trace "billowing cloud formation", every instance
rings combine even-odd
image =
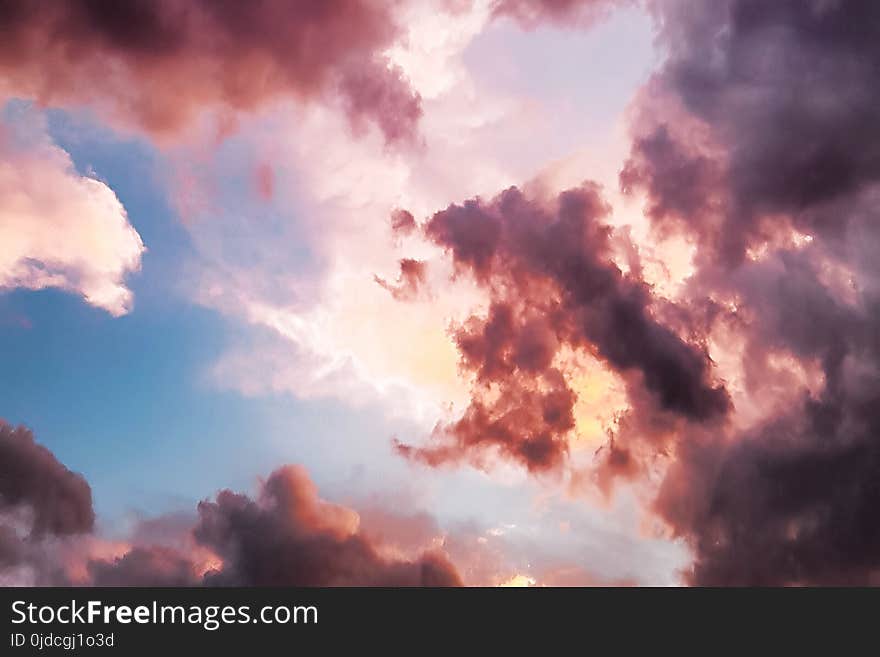
[[[438,428],[427,446],[397,443],[399,453],[432,465],[499,454],[541,474],[565,463],[577,425],[576,404],[584,391],[573,355],[598,359],[625,388],[628,409],[594,460],[599,472],[576,473],[608,493],[619,479],[662,481],[652,509],[694,553],[687,581],[698,584],[859,584],[880,582],[880,531],[877,524],[880,417],[880,274],[878,92],[880,9],[868,0],[665,0],[651,3],[668,56],[635,102],[632,151],[619,179],[625,191],[644,196],[654,238],[683,237],[695,251],[669,300],[648,283],[655,245],[630,243],[639,230],[612,229],[597,189],[588,184],[546,200],[512,187],[497,197],[454,204],[427,220],[423,235],[448,253],[458,275],[485,294],[486,307],[449,331],[472,393],[465,411]],[[380,53],[396,38],[391,3],[233,4],[166,2],[148,5],[7,3],[0,59],[6,90],[54,103],[98,103],[156,133],[176,129],[204,108],[247,109],[281,95],[338,99],[355,128],[373,121],[390,141],[411,138],[420,109],[417,97]],[[62,466],[46,458],[57,486],[48,506],[27,486],[1,491],[0,561],[37,570],[39,582],[136,583],[457,583],[458,577],[442,556],[399,555],[361,528],[353,511],[321,501],[301,469],[285,467],[272,474],[256,497],[222,491],[181,528],[189,549],[163,543],[147,529],[123,549],[101,555],[84,546],[88,564],[77,577],[67,567],[74,541],[89,531],[91,520],[65,525],[47,510],[81,499]],[[382,296],[370,274],[377,266],[351,266],[356,252],[384,258],[358,230],[364,218],[404,203],[423,217],[429,210],[531,174],[518,166],[493,172],[494,137],[471,149],[444,151],[451,165],[422,167],[438,188],[402,196],[396,192],[419,179],[403,158],[384,168],[325,137],[346,131],[333,127],[299,152],[319,200],[344,198],[339,214],[356,218],[335,228],[357,246],[346,252],[331,238],[333,260],[350,266],[327,288],[341,310],[333,316],[340,326],[364,325],[362,349],[377,372],[397,372],[381,360],[419,361],[450,345],[426,340],[425,324],[452,317],[446,306],[402,333],[363,290]],[[87,235],[119,236],[125,248],[52,250],[36,237],[37,250],[0,238],[3,285],[58,285],[118,314],[129,306],[122,275],[136,267],[142,250],[115,204],[110,228],[58,230],[68,242]],[[496,130],[483,88],[476,102],[445,106],[435,101],[473,92],[398,47],[400,65],[425,82],[426,106],[469,121],[432,135],[442,154],[446,135],[475,134],[471,123]],[[544,20],[561,27],[592,21],[613,4],[602,0],[495,1],[489,11],[531,27]],[[322,353],[335,356],[352,343],[278,305],[252,302],[254,286],[234,302],[285,337],[320,336]],[[414,300],[430,273],[433,294],[444,266],[395,255],[401,271],[376,280],[396,299]],[[281,169],[259,165],[254,184],[265,203],[284,195]],[[19,199],[24,158],[6,142],[5,199]],[[412,214],[397,210],[390,220],[398,243],[411,248],[418,227]],[[75,174],[62,152],[64,184],[110,198],[107,188]],[[413,530],[412,544],[428,544],[435,534],[423,518]],[[588,580],[579,570],[549,573],[545,581]],[[41,177],[40,195],[64,186]],[[277,20],[291,11],[307,12],[303,21]],[[85,264],[68,253],[99,253]],[[40,452],[20,447],[24,464]],[[443,33],[428,21],[419,34]],[[508,134],[532,134],[517,123]],[[293,142],[307,143],[305,127]],[[327,387],[344,387],[342,375]]]
[[[125,210],[112,190],[103,182],[77,173],[67,152],[53,144],[40,128],[25,125],[27,118],[8,125],[0,123],[0,289],[20,287],[31,289],[55,287],[81,294],[88,303],[118,316],[129,312],[133,301],[131,292],[124,283],[125,274],[139,269],[144,246],[138,233],[129,223]]]
[[[837,2],[785,0],[772,3],[747,0],[703,2],[677,0],[655,3],[663,26],[661,34],[671,57],[650,85],[630,161],[622,176],[625,186],[644,187],[649,193],[651,214],[657,222],[683,222],[728,262],[737,262],[752,243],[764,241],[784,220],[803,232],[833,234],[847,222],[847,212],[818,212],[820,206],[849,197],[875,182],[880,172],[880,130],[874,117],[879,94],[870,83],[880,62],[876,44],[880,7],[869,0]]]
[[[419,99],[382,53],[395,38],[395,0],[366,0],[229,2],[165,0],[118,3],[99,0],[77,0],[70,2],[15,0],[0,5],[0,89],[13,96],[26,96],[48,104],[105,104],[112,114],[157,134],[177,130],[207,106],[228,110],[249,110],[270,99],[286,95],[307,100],[328,94],[339,96],[355,127],[368,120],[378,125],[389,142],[413,137],[421,111]]]
[[[701,347],[686,341],[654,317],[651,289],[633,274],[624,274],[612,260],[611,229],[603,221],[609,210],[595,185],[588,183],[547,202],[530,198],[514,187],[487,203],[477,198],[436,213],[424,227],[428,238],[451,253],[457,272],[471,274],[490,294],[491,304],[487,317],[474,317],[454,331],[463,368],[476,376],[471,403],[459,421],[438,431],[441,444],[420,448],[398,445],[400,453],[434,464],[480,453],[484,448],[494,447],[535,471],[557,466],[567,451],[567,435],[575,426],[573,411],[576,396],[559,361],[561,350],[593,352],[614,370],[631,379],[633,387],[644,390],[660,410],[697,422],[723,417],[730,407],[726,390],[712,381],[709,358]]]
[[[878,412],[880,374],[878,268],[874,256],[880,237],[876,202],[880,188],[880,124],[876,122],[877,90],[873,82],[880,59],[880,7],[872,1],[823,2],[731,0],[716,3],[687,1],[656,4],[669,57],[640,100],[632,156],[620,179],[624,187],[645,192],[653,226],[661,232],[682,231],[697,239],[697,271],[682,294],[692,299],[704,299],[705,320],[713,332],[737,335],[743,347],[739,356],[751,405],[758,405],[777,377],[773,360],[786,359],[789,371],[814,369],[821,375],[818,387],[794,380],[801,394],[753,421],[721,433],[682,432],[655,508],[694,549],[695,561],[688,580],[700,584],[863,584],[880,582],[880,534],[877,523],[880,419]]]
[[[83,477],[69,470],[45,447],[36,443],[32,432],[23,426],[15,427],[0,419],[0,512],[5,513],[21,508],[30,514],[31,534],[37,537],[45,535],[66,535],[91,531],[94,523],[94,513],[92,507],[91,489]]]
[[[229,491],[222,491],[214,502],[204,502],[199,506],[200,521],[195,530],[196,539],[217,553],[224,561],[223,568],[206,576],[208,584],[275,586],[280,585],[323,586],[439,586],[460,585],[460,580],[453,567],[442,556],[429,554],[416,561],[385,560],[358,528],[359,519],[355,511],[319,500],[315,486],[301,467],[289,466],[275,471],[264,484],[261,499],[256,501]]]
[[[175,549],[159,545],[155,545],[147,547],[136,546],[114,560],[98,559],[91,560],[88,565],[89,585],[100,586],[193,586],[200,584],[201,577],[191,559]]]
[[[69,470],[45,447],[36,443],[33,434],[23,426],[15,427],[0,419],[0,584],[7,585],[27,583],[45,584],[65,580],[63,559],[59,554],[59,543],[88,536],[93,529],[95,518],[92,506],[91,489],[83,477]]]
[[[14,428],[0,420],[0,582],[18,576],[37,584],[71,584],[149,586],[224,585],[289,586],[446,586],[462,584],[454,566],[438,551],[412,558],[386,555],[374,540],[361,531],[357,512],[319,499],[317,489],[301,466],[285,466],[273,472],[262,486],[257,500],[225,489],[212,500],[199,503],[197,518],[189,522],[145,523],[133,538],[134,543],[115,550],[117,556],[102,556],[99,539],[91,534],[94,522],[90,487],[82,477],[69,471],[23,427]],[[169,533],[180,540],[168,541]]]

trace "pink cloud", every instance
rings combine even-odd
[[[90,304],[116,316],[126,314],[132,308],[133,296],[125,284],[126,275],[139,269],[145,248],[139,235],[129,222],[124,208],[112,190],[102,181],[77,173],[68,153],[51,142],[38,124],[35,137],[20,139],[0,133],[0,288],[16,288],[39,289],[53,287],[70,291],[81,296]],[[28,119],[19,119],[21,128]]]
[[[205,109],[250,111],[272,99],[286,96],[302,100],[340,97],[355,127],[365,120],[378,125],[389,143],[413,138],[421,112],[419,98],[383,54],[396,36],[396,0],[334,0],[326,2],[227,2],[166,0],[144,3],[97,4],[83,0],[62,3],[24,0],[3,4],[3,38],[0,42],[1,89],[11,95],[29,97],[48,105],[97,105],[113,117],[160,135],[174,134]]]

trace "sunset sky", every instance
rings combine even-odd
[[[867,0],[347,0],[289,2],[14,0],[0,4],[0,582],[10,584],[254,584],[679,585],[880,583],[880,223],[880,85],[880,4]]]

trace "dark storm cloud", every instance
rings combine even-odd
[[[704,244],[732,264],[740,261],[746,247],[778,229],[779,213],[806,233],[833,233],[848,221],[846,213],[818,214],[807,211],[818,204],[848,198],[875,182],[880,172],[880,126],[875,115],[880,98],[878,87],[880,6],[871,0],[826,1],[822,0],[725,0],[718,2],[677,0],[653,3],[661,25],[661,42],[669,52],[669,59],[656,75],[645,101],[645,116],[635,138],[633,155],[621,178],[626,187],[642,187],[648,192],[651,214],[658,219],[678,217],[704,239]],[[678,116],[665,115],[664,98],[680,106],[690,119],[708,127],[710,141],[723,152],[717,158],[696,148],[697,130],[674,131]],[[706,212],[718,214],[718,225],[708,230]]]
[[[639,99],[632,156],[621,176],[622,186],[646,192],[648,213],[660,231],[683,230],[698,238],[697,271],[685,291],[687,298],[708,300],[704,308],[715,308],[707,322],[733,325],[745,345],[741,358],[753,396],[773,375],[766,362],[779,353],[822,374],[821,390],[804,389],[799,399],[747,428],[719,433],[683,430],[655,508],[694,549],[695,559],[688,581],[698,584],[880,584],[880,332],[876,255],[880,226],[876,202],[880,172],[880,127],[876,109],[880,103],[880,4],[869,1],[731,0],[711,2],[684,1],[654,3],[669,58]],[[793,242],[793,229],[809,235],[808,242]]]
[[[791,412],[726,441],[708,439],[683,441],[677,461],[666,477],[656,507],[694,547],[696,558],[688,580],[700,585],[880,584],[880,525],[878,521],[880,457],[880,412],[880,380],[875,369],[853,383],[837,385],[817,399],[807,398]]]
[[[41,585],[52,584],[64,584],[68,582],[59,546],[66,541],[76,541],[91,534],[95,520],[90,486],[82,476],[69,470],[46,448],[36,442],[31,431],[23,426],[15,427],[0,419],[0,578],[9,573],[27,573],[29,582]]]
[[[823,244],[815,242],[800,250],[781,249],[731,270],[704,268],[694,280],[693,290],[738,300],[738,311],[717,316],[714,321],[735,322],[745,342],[743,359],[752,396],[759,397],[774,375],[767,365],[768,356],[781,353],[821,371],[822,390],[803,390],[793,402],[777,410],[754,427],[718,434],[684,433],[677,444],[676,459],[663,483],[656,510],[695,548],[695,562],[688,581],[698,584],[880,584],[880,535],[877,530],[880,462],[880,332],[877,296],[858,291],[848,299],[821,278],[829,255]]]
[[[49,450],[35,442],[32,432],[23,426],[15,427],[0,419],[0,511],[9,512],[22,507],[27,514],[32,514],[30,533],[35,536],[50,535],[66,535],[91,531],[94,523],[91,490],[85,479],[79,474],[72,472],[56,459]]]

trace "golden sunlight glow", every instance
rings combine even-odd
[[[629,408],[625,387],[620,377],[609,370],[598,360],[588,355],[576,354],[568,351],[559,358],[564,370],[569,372],[568,382],[577,395],[577,401],[574,408],[575,424],[575,438],[572,446],[593,449],[606,442],[608,432],[616,427],[618,417]]]
[[[532,587],[537,585],[536,580],[529,576],[522,574],[516,574],[511,577],[497,586],[502,587]]]

